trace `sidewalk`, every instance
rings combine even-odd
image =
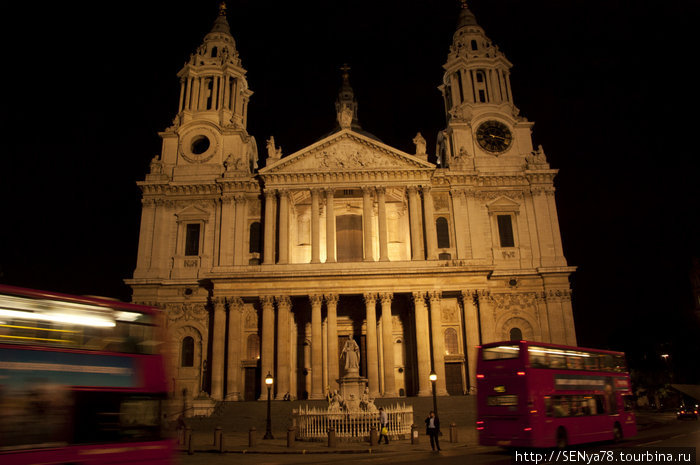
[[[192,431],[192,453],[221,453],[264,454],[376,454],[430,450],[429,436],[419,433],[418,444],[411,444],[411,439],[402,439],[390,441],[388,445],[384,444],[371,446],[368,441],[358,442],[348,442],[337,439],[335,447],[328,447],[327,442],[294,441],[291,447],[287,448],[287,433],[282,431],[273,432],[274,439],[263,440],[264,431],[256,431],[256,444],[249,448],[248,433],[227,433],[223,430],[223,449],[214,443],[214,431]],[[477,445],[475,434],[471,434],[467,427],[457,427],[458,442],[450,443],[449,428],[440,438],[441,449],[445,451]],[[184,444],[178,444],[178,448],[183,454],[188,454],[188,446]]]

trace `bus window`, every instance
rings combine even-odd
[[[614,366],[613,359],[612,355],[600,355],[599,358],[600,365],[600,369],[606,371],[612,371],[614,370]]]
[[[595,354],[590,354],[590,356],[584,359],[585,369],[589,371],[595,371],[599,370],[599,357]]]
[[[534,368],[548,368],[547,362],[545,354],[537,351],[533,351],[533,347],[529,347],[529,358],[530,366]]]
[[[546,416],[561,417],[584,416],[598,415],[604,413],[603,402],[603,396],[598,395],[594,396],[568,395],[554,396],[550,398],[545,398]]]
[[[500,345],[500,346],[484,348],[482,350],[482,357],[484,361],[492,360],[505,359],[514,359],[519,357],[519,345]]]
[[[567,368],[570,369],[581,370],[584,368],[583,361],[583,357],[579,354],[571,352],[566,358]]]
[[[621,355],[615,355],[614,357],[613,355],[614,365],[614,371],[617,372],[626,372],[626,366],[625,357]]]

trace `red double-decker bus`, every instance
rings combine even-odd
[[[636,434],[636,420],[632,409],[630,380],[626,368],[624,353],[524,341],[509,341],[482,345],[479,349],[477,368],[477,427],[480,445],[524,447],[565,447],[570,444],[622,439]]]
[[[156,308],[129,304],[105,299],[71,296],[0,285],[0,464],[68,463],[92,464],[135,463],[162,464],[171,463],[175,444],[163,434],[161,407],[166,398],[167,386],[162,357],[159,353],[158,312]]]

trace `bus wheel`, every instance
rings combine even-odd
[[[565,428],[561,427],[559,427],[557,431],[556,441],[556,445],[557,449],[564,449],[567,447],[568,443],[567,434]]]
[[[617,443],[621,441],[623,437],[623,433],[619,423],[616,422],[614,426],[613,433],[613,440],[616,444]]]

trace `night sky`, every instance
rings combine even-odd
[[[552,167],[561,170],[555,182],[565,256],[578,270],[572,278],[574,313],[580,345],[624,350],[636,358],[671,349],[680,366],[698,346],[697,320],[692,321],[689,273],[692,256],[700,257],[698,191],[698,80],[696,70],[700,1],[544,0],[473,0],[468,4],[487,34],[514,65],[511,78],[515,101],[523,116],[534,122],[534,144],[542,144]],[[144,178],[151,158],[161,150],[157,133],[171,124],[179,99],[178,71],[212,26],[218,12],[217,1],[80,2],[38,2],[0,6],[3,81],[0,107],[2,138],[0,189],[3,215],[0,230],[0,282],[69,293],[103,295],[129,300],[130,292],[121,280],[130,277],[135,266],[141,201],[135,182]],[[248,131],[257,138],[259,148],[271,134],[286,155],[311,144],[333,129],[341,64],[351,64],[350,80],[358,100],[360,125],[389,145],[412,153],[412,137],[420,130],[433,153],[437,132],[446,125],[439,85],[458,15],[458,2],[445,0],[268,2],[243,0],[228,2],[228,18],[253,94],[249,107]]]

